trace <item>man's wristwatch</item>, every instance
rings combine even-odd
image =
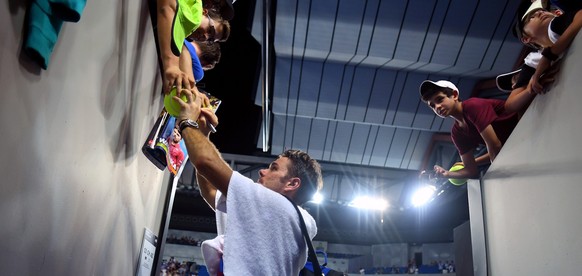
[[[199,124],[195,121],[190,119],[184,119],[179,122],[179,130],[181,134],[185,128],[189,127],[193,127],[197,129],[199,128]]]

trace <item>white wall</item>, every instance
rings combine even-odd
[[[582,111],[582,77],[582,36],[579,35],[567,55],[558,80],[555,86],[548,94],[537,97],[528,110],[483,179],[483,189],[486,229],[489,263],[489,275],[581,275],[580,261],[582,257],[582,221],[579,216],[582,212]]]
[[[444,262],[449,261],[455,261],[455,256],[454,243],[433,243],[431,244],[422,244],[423,262],[424,265],[429,265],[433,261],[437,262],[440,261]]]
[[[0,269],[3,275],[96,275],[131,275],[135,273],[144,227],[158,231],[164,195],[166,188],[162,181],[164,175],[146,160],[140,152],[141,145],[160,108],[158,71],[155,49],[146,1],[130,0],[111,0],[89,1],[79,23],[66,23],[61,32],[47,71],[42,71],[27,58],[20,56],[26,1],[9,0],[3,2],[0,12],[0,85],[2,92],[0,115],[0,127],[2,135],[0,167],[0,236],[4,237],[0,245]]]
[[[409,245],[405,243],[396,243],[392,244],[386,244],[372,245],[371,249],[373,257],[373,267],[390,267],[394,266],[399,267],[407,266],[409,258]]]

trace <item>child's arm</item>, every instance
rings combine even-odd
[[[532,92],[531,83],[528,83],[522,86],[514,88],[505,102],[505,112],[508,113],[520,112],[524,112],[531,102],[535,97],[536,93]],[[545,71],[541,77],[539,78],[538,83],[542,85],[543,89],[542,94],[548,91],[547,87],[555,81],[555,77],[559,71],[562,59],[552,63],[552,65],[547,69]],[[531,79],[532,74],[529,78]],[[524,72],[522,69],[522,74]]]
[[[573,40],[576,36],[579,31],[582,27],[582,10],[579,10],[574,17],[572,22],[556,42],[551,48],[551,53],[559,57],[570,45]],[[540,77],[546,70],[551,65],[551,61],[547,57],[543,56],[540,61],[532,78],[530,82],[531,87],[533,92],[537,93],[541,93],[543,90],[543,85],[539,81]]]
[[[498,138],[498,137],[490,123],[480,134],[483,139],[485,142],[487,149],[491,162],[493,162],[496,157],[501,149],[502,145],[501,141]]]
[[[460,170],[452,172],[445,169],[440,166],[436,165],[434,167],[434,171],[439,177],[446,178],[460,179],[475,178],[479,178],[479,173],[478,166],[476,160],[473,155],[475,151],[471,150],[461,155],[461,159],[464,166],[464,168]]]
[[[173,85],[177,86],[177,91],[179,91],[183,88],[189,89],[191,85],[185,73],[180,70],[179,65],[179,57],[175,56],[171,50],[172,22],[177,9],[175,0],[157,0],[158,9],[157,10],[157,27],[160,52],[164,74],[163,75],[163,89],[164,93],[168,93]]]
[[[485,153],[485,154],[478,156],[475,160],[477,166],[481,166],[483,165],[490,164],[491,162],[490,157],[488,152]]]
[[[181,71],[185,73],[187,78],[188,78],[188,82],[195,85],[194,74],[192,68],[192,59],[190,53],[185,45],[183,43],[182,52],[179,58],[179,67]],[[186,42],[184,43],[188,43],[190,42]]]
[[[509,113],[519,112],[524,110],[526,106],[528,106],[531,102],[536,94],[530,93],[529,85],[513,89],[505,102],[505,111]]]

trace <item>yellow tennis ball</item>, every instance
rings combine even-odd
[[[465,184],[467,181],[467,179],[453,179],[452,178],[448,179],[451,184],[459,186]],[[460,164],[458,164],[451,167],[449,171],[454,172],[454,171],[458,171],[464,168],[464,166]]]
[[[181,107],[179,103],[174,99],[173,100],[173,96],[176,96],[176,87],[173,87],[169,94],[165,95],[164,100],[164,106],[166,110],[171,116],[178,117],[179,114],[181,110]],[[187,98],[183,93],[180,98],[185,102],[187,102]]]

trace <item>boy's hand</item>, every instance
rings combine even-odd
[[[543,86],[541,93],[544,94],[549,91],[549,86],[555,81],[557,73],[561,70],[560,69],[562,59],[561,59],[551,64],[553,65],[551,65],[545,72],[545,73],[541,75],[539,79],[539,83]]]
[[[201,103],[203,108],[209,108],[210,106],[210,101],[206,93],[200,92],[196,89],[194,90],[198,92],[198,95],[201,99]]]
[[[543,85],[541,84],[539,80],[539,76],[534,75],[530,80],[529,85],[528,83],[528,88],[531,93],[538,94],[542,93],[543,89]]]
[[[163,94],[168,94],[172,87],[176,85],[177,91],[181,91],[183,89],[189,89],[194,86],[194,82],[193,78],[189,78],[186,73],[180,70],[178,66],[170,66],[164,71],[163,90]]]
[[[436,177],[443,178],[448,178],[448,175],[449,171],[438,165],[434,165],[433,169],[436,176]]]

